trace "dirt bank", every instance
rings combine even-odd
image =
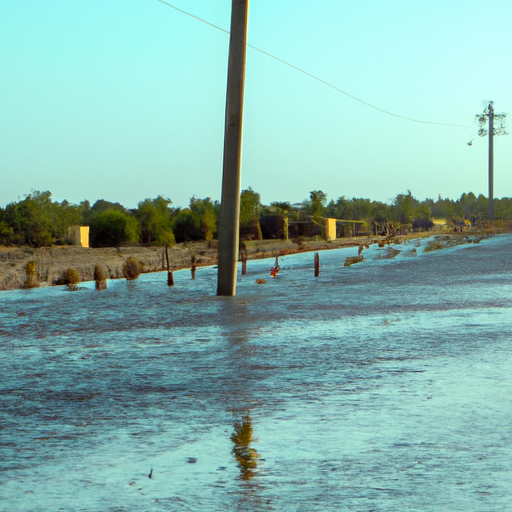
[[[95,265],[102,265],[109,279],[123,278],[122,267],[128,257],[134,257],[144,264],[144,272],[154,272],[166,270],[165,250],[161,247],[142,247],[138,246],[117,248],[80,248],[72,246],[57,246],[50,248],[0,248],[0,290],[22,289],[27,278],[26,265],[30,260],[36,262],[36,281],[41,287],[61,284],[64,272],[71,268],[77,270],[81,281],[93,281]],[[339,239],[328,242],[322,240],[297,242],[281,240],[252,241],[246,242],[248,259],[266,258],[306,251],[316,251],[376,243],[384,237],[358,237]],[[197,266],[217,265],[217,241],[213,242],[193,242],[186,244],[179,244],[169,249],[170,266],[172,270],[190,268],[193,255]],[[434,233],[420,233],[397,238],[415,238],[434,235]]]
[[[51,248],[10,248],[0,247],[0,290],[22,289],[26,280],[26,264],[30,261],[36,262],[36,279],[40,286],[49,286],[61,283],[64,272],[71,268],[77,270],[81,281],[93,281],[95,265],[102,265],[109,279],[123,278],[122,267],[128,257],[134,257],[144,264],[144,272],[153,272],[166,270],[165,250],[161,247],[142,247],[138,246],[117,248],[82,248],[71,246],[55,246]],[[296,243],[289,241],[270,241],[246,242],[248,259],[264,258],[304,251],[312,251],[359,245],[365,240],[349,239],[329,242],[315,241]],[[179,244],[169,249],[170,268],[176,270],[190,267],[193,255],[197,266],[217,265],[217,242],[194,242],[186,244]]]

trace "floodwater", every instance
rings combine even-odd
[[[364,262],[344,268],[345,256],[356,256],[357,248],[320,252],[320,277],[314,278],[313,252],[280,258],[281,271],[275,279],[268,277],[273,260],[248,261],[248,274],[240,277],[235,298],[216,297],[216,268],[198,268],[195,281],[188,270],[175,272],[175,287],[166,287],[166,273],[144,275],[135,282],[109,281],[107,290],[98,292],[87,282],[79,292],[67,292],[61,287],[0,293],[0,510],[21,511],[490,511],[512,510],[512,235],[501,235],[479,242],[428,253],[419,245],[416,258],[403,256],[413,245],[395,247],[403,252],[391,260],[379,258],[385,250],[371,246]]]

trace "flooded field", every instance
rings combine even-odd
[[[313,252],[281,257],[281,270],[274,280],[268,276],[274,260],[248,261],[248,274],[240,277],[235,298],[216,297],[216,268],[198,268],[195,281],[187,270],[175,273],[175,287],[167,288],[166,273],[148,274],[133,282],[109,281],[107,290],[99,292],[88,282],[76,293],[57,288],[0,292],[0,510],[19,511],[387,511],[492,511],[512,509],[512,237],[501,235],[480,242],[425,253],[426,241],[397,246],[395,258],[385,259],[387,249],[374,246],[363,252],[364,261],[345,268],[345,257],[357,255],[357,247],[320,252],[320,277],[314,278]]]

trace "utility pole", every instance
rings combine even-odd
[[[494,135],[507,135],[505,128],[505,123],[506,113],[495,114],[493,106],[494,101],[489,101],[482,114],[477,115],[476,118],[479,124],[479,136],[489,135],[488,175],[489,203],[489,219],[491,227],[494,225],[494,202],[493,179],[494,166],[493,149],[493,143]],[[488,129],[484,128],[488,122]]]
[[[225,129],[223,171],[221,203],[219,215],[218,242],[218,278],[217,295],[232,296],[236,295],[236,284],[239,243],[240,176],[241,150],[246,48],[249,0],[232,0],[232,10],[228,70]]]
[[[493,177],[494,169],[493,147],[494,133],[494,110],[491,101],[488,106],[489,139],[488,160],[488,180],[489,202],[489,218],[491,227],[493,227],[494,221],[494,196],[493,185],[494,175]]]

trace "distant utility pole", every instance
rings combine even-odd
[[[249,0],[232,0],[232,10],[228,70],[223,171],[221,203],[219,217],[218,240],[218,280],[217,295],[226,296],[234,296],[236,292],[237,267],[239,246],[240,174],[243,109],[246,47],[248,16],[248,6]]]
[[[505,124],[506,113],[495,114],[493,106],[494,102],[490,100],[482,113],[476,116],[476,119],[479,124],[479,128],[478,135],[483,137],[488,134],[489,136],[489,154],[488,158],[489,172],[488,180],[489,184],[489,220],[492,227],[494,223],[494,203],[493,180],[493,141],[494,135],[506,135]],[[485,128],[488,122],[488,129]]]

